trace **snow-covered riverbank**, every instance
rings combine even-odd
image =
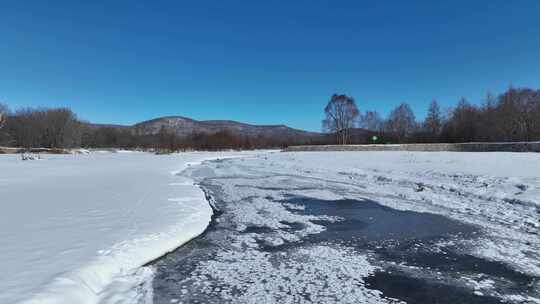
[[[138,268],[203,232],[210,220],[212,212],[202,192],[190,179],[177,174],[189,166],[210,159],[244,156],[251,153],[228,152],[224,153],[187,153],[159,156],[143,153],[72,155],[46,155],[43,160],[23,162],[18,155],[0,155],[0,291],[0,303],[12,303],[20,301],[31,303],[135,303],[145,297],[151,296],[151,289],[145,289],[152,274],[150,268]]]

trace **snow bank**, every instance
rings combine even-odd
[[[141,266],[161,256],[203,232],[211,219],[212,211],[205,199],[204,193],[187,177],[177,175],[187,167],[210,159],[248,155],[250,153],[188,153],[158,156],[144,153],[121,154],[59,155],[46,156],[43,162],[23,162],[15,155],[0,155],[0,243],[0,303],[135,303],[152,296],[149,286],[152,270]]]

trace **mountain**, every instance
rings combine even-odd
[[[91,128],[107,127],[122,130],[127,130],[140,135],[150,135],[159,133],[162,128],[179,136],[186,136],[195,133],[211,134],[226,130],[236,135],[245,136],[253,136],[284,139],[313,139],[325,137],[323,133],[312,132],[296,129],[283,125],[254,125],[228,120],[206,120],[200,121],[180,116],[167,116],[141,122],[131,126],[111,125],[87,124]]]

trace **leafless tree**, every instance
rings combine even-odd
[[[8,135],[6,124],[7,126],[7,121],[9,113],[9,110],[7,106],[1,103],[0,104],[0,145],[8,144],[9,142],[9,133]]]
[[[442,120],[440,108],[438,102],[433,99],[429,106],[427,114],[423,124],[425,131],[429,137],[429,141],[436,141],[440,134],[442,126]]]
[[[480,113],[477,107],[469,103],[465,98],[461,98],[457,105],[454,109],[451,117],[449,121],[449,126],[452,133],[453,141],[460,142],[467,142],[474,141],[478,138],[479,122]]]
[[[360,117],[360,127],[369,130],[377,132],[381,132],[383,129],[384,125],[384,121],[381,117],[378,112],[374,111],[367,111],[362,115]]]
[[[488,92],[481,105],[478,107],[477,112],[478,112],[477,123],[478,128],[475,140],[478,141],[497,141],[500,133],[500,127],[498,123],[497,112],[497,99],[492,93]]]
[[[392,110],[386,123],[388,131],[395,135],[400,143],[405,142],[414,131],[415,131],[416,127],[415,116],[410,107],[407,103],[402,103],[393,110]]]
[[[81,142],[81,126],[75,115],[71,110],[63,108],[57,109],[39,109],[27,108],[16,111],[10,118],[7,125],[8,131],[15,141],[17,145],[27,148],[39,147],[54,148],[68,148],[80,146]]]
[[[69,148],[81,145],[80,144],[80,139],[81,135],[80,124],[75,114],[70,109],[64,108],[57,109],[50,109],[45,111],[43,119],[44,119],[44,141],[46,145],[52,148]]]
[[[346,95],[342,95],[334,94],[326,106],[324,110],[326,116],[322,123],[323,132],[331,132],[336,134],[338,144],[347,144],[350,136],[350,129],[355,127],[359,113],[357,106],[354,99]]]
[[[39,140],[38,138],[39,122],[37,113],[34,109],[26,108],[24,109],[20,109],[15,112],[9,120],[8,124],[8,128],[11,136],[14,138],[16,145],[21,146],[25,148],[31,148],[37,145]]]
[[[540,92],[529,89],[519,89],[511,88],[499,97],[499,101],[497,107],[497,116],[499,131],[504,139],[513,141],[520,140],[531,140],[540,126],[537,118],[540,101]]]
[[[7,119],[8,111],[8,107],[5,105],[1,103],[0,104],[0,130],[3,128]]]

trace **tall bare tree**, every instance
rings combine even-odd
[[[533,134],[538,130],[539,124],[537,118],[538,105],[540,104],[540,92],[526,88],[520,89],[511,88],[499,97],[499,102],[497,108],[497,118],[502,136],[505,140],[530,140],[533,138]]]
[[[457,105],[453,111],[452,116],[449,122],[451,126],[454,133],[453,137],[455,141],[460,142],[468,142],[476,140],[478,133],[478,129],[479,115],[477,107],[469,103],[465,98],[461,98]]]
[[[39,147],[39,129],[40,121],[38,111],[30,108],[26,108],[22,109],[18,109],[12,116],[9,120],[9,124],[8,128],[11,135],[14,138],[17,145],[28,149],[34,147]]]
[[[82,133],[81,126],[74,113],[70,110],[65,108],[53,109],[39,109],[28,108],[17,110],[10,118],[8,124],[8,130],[15,141],[17,145],[27,148],[37,147],[56,148],[68,148],[80,146]]]
[[[497,100],[495,96],[489,92],[487,92],[482,104],[478,109],[478,132],[476,140],[483,141],[496,141],[500,132],[500,127],[498,123],[497,112]]]
[[[424,127],[425,131],[429,137],[429,141],[433,141],[437,140],[440,134],[442,126],[442,122],[441,111],[438,103],[436,100],[432,100],[432,102],[430,103],[426,117],[424,121]]]
[[[0,104],[0,129],[2,129],[5,124],[5,123],[7,119],[8,110],[7,106],[1,103]]]
[[[388,131],[394,134],[397,138],[399,143],[405,142],[414,131],[415,131],[416,127],[415,116],[410,106],[406,103],[402,103],[391,111],[387,123],[387,127]]]
[[[369,130],[378,132],[382,131],[382,130],[384,126],[384,122],[378,112],[374,111],[367,111],[362,115],[360,117],[360,127]]]
[[[0,145],[2,145],[8,142],[9,137],[6,128],[7,130],[6,124],[9,111],[9,110],[7,106],[1,103],[0,104]]]
[[[44,143],[43,144],[52,148],[68,148],[80,145],[80,139],[81,135],[80,124],[75,114],[70,109],[64,108],[59,108],[57,109],[50,109],[46,110],[43,117],[44,121],[43,139]]]
[[[324,110],[326,118],[322,122],[323,131],[335,133],[336,135],[338,144],[347,144],[350,137],[350,129],[355,127],[360,112],[358,109],[354,99],[346,95],[342,95],[334,94],[326,106]]]

